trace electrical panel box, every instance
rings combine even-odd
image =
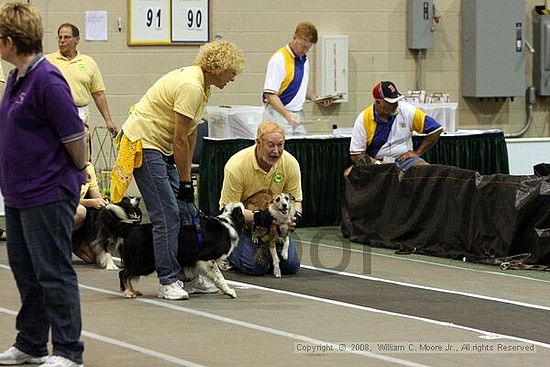
[[[432,48],[434,43],[433,23],[434,13],[433,0],[407,0],[407,45],[409,49],[425,49]]]
[[[534,17],[533,32],[533,45],[535,52],[533,62],[533,83],[539,96],[550,96],[550,15],[540,15]]]
[[[461,76],[462,96],[467,97],[512,97],[525,95],[525,62],[524,49],[525,27],[525,2],[516,0],[462,0],[461,4],[462,12],[462,71]]]
[[[348,75],[349,71],[348,64],[348,35],[321,35],[316,46],[316,92],[321,96],[327,96],[341,94],[344,97],[336,102],[348,102]]]

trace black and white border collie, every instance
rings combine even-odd
[[[118,204],[109,204],[105,207],[100,209],[91,208],[87,208],[86,218],[82,227],[73,233],[73,242],[83,241],[90,246],[95,255],[96,263],[99,268],[103,268],[109,270],[119,270],[118,266],[114,262],[112,256],[118,257],[117,246],[117,238],[111,237],[108,232],[104,232],[104,227],[100,222],[102,215],[100,215],[103,211],[116,212],[121,221],[133,224],[139,224],[142,219],[142,213],[140,207],[140,198],[136,197],[124,197]]]
[[[178,252],[177,258],[182,268],[182,277],[192,279],[201,274],[211,281],[218,289],[232,298],[236,298],[236,291],[229,287],[219,269],[220,263],[224,262],[237,245],[244,226],[244,208],[242,203],[228,203],[220,215],[216,216],[202,216],[198,228],[192,225],[180,225]],[[119,271],[120,288],[126,298],[134,298],[143,294],[135,289],[133,283],[141,276],[149,275],[155,271],[155,263],[153,243],[152,227],[151,223],[138,225],[127,222],[118,209],[111,207],[106,207],[110,210],[100,212],[99,222],[103,227],[100,232],[112,239],[117,238],[117,252],[120,256],[123,268]]]

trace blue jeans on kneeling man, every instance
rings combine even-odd
[[[263,275],[274,272],[270,255],[265,264],[258,264],[255,262],[256,254],[259,248],[257,244],[253,243],[250,231],[244,230],[239,239],[239,243],[230,255],[229,258],[230,264],[243,273],[250,275]],[[300,268],[300,259],[294,242],[291,238],[290,241],[287,260],[280,259],[280,267],[282,275],[287,275],[296,274]],[[282,244],[277,244],[277,251],[279,254],[282,249]]]

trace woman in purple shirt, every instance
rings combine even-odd
[[[81,316],[77,276],[71,264],[71,239],[73,219],[81,185],[85,180],[86,156],[84,129],[75,107],[67,84],[58,70],[46,61],[42,53],[43,29],[40,14],[32,5],[9,2],[0,7],[0,56],[15,67],[9,75],[0,108],[0,185],[5,203],[8,259],[20,294],[22,304],[17,317],[16,326],[18,332],[14,346],[0,354],[0,364],[42,363],[48,367],[82,365]],[[47,345],[51,328],[53,351],[49,358]]]

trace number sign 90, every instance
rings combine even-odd
[[[190,29],[198,29],[202,28],[202,10],[200,9],[187,9],[187,27]]]

